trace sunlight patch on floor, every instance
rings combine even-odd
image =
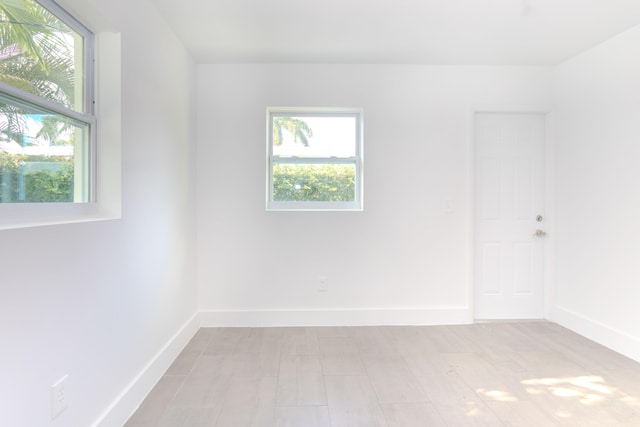
[[[570,418],[572,415],[569,411],[565,410],[560,410],[556,412],[556,415],[561,418]]]
[[[568,388],[558,387],[550,387],[550,389],[553,395],[561,397],[577,397],[582,396],[582,393],[578,390]]]
[[[524,380],[520,382],[526,386],[526,391],[531,395],[536,395],[549,394],[553,396],[564,398],[576,398],[582,405],[591,405],[603,402],[615,400],[622,402],[628,406],[640,406],[638,398],[631,396],[619,389],[614,387],[608,386],[605,379],[600,376],[579,376],[577,377],[555,378],[541,378]]]
[[[485,416],[486,415],[484,411],[479,407],[477,403],[472,401],[467,401],[466,404],[465,412],[465,416],[469,418],[480,418]]]
[[[477,389],[476,391],[479,395],[487,397],[493,400],[501,401],[506,402],[513,402],[518,401],[517,397],[506,391],[499,390],[495,390]]]

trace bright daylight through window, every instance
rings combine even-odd
[[[362,210],[362,111],[355,109],[287,109],[269,108],[268,113],[268,186],[267,209],[272,210]]]
[[[0,203],[71,202],[91,202],[92,172],[92,155],[94,151],[95,118],[93,112],[93,86],[92,69],[93,34],[53,2],[42,0],[3,0],[0,4]]]

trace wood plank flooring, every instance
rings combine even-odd
[[[592,426],[596,427],[640,426],[640,364],[552,323],[540,322],[485,323],[459,326],[390,327],[211,328],[201,328],[127,423],[125,427],[202,427],[285,426],[298,427],[331,426],[393,427],[428,426]]]

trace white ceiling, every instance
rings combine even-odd
[[[554,65],[640,23],[640,0],[178,0],[152,0],[198,63],[271,63],[290,62],[313,63],[393,63],[527,65]]]

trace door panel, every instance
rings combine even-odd
[[[532,212],[532,194],[533,190],[532,186],[533,182],[532,171],[533,166],[530,158],[517,158],[515,161],[515,170],[514,183],[517,190],[514,195],[515,199],[515,219],[520,220],[527,220],[531,218]]]
[[[500,217],[501,174],[500,159],[493,158],[482,159],[483,194],[482,204],[483,220],[498,220]]]
[[[534,256],[533,251],[536,249],[532,248],[532,243],[514,243],[514,282],[514,294],[519,295],[526,295],[532,293],[532,261]]]
[[[478,113],[475,118],[475,150],[476,156],[475,197],[475,317],[479,319],[513,319],[542,318],[544,314],[544,284],[543,280],[544,252],[544,237],[533,236],[537,229],[544,229],[544,222],[536,222],[536,215],[544,215],[544,178],[545,116],[541,114],[512,114]]]
[[[486,295],[500,294],[501,288],[501,269],[500,263],[501,259],[500,252],[500,243],[483,243],[482,259],[483,275],[481,284],[482,286],[482,293]]]

